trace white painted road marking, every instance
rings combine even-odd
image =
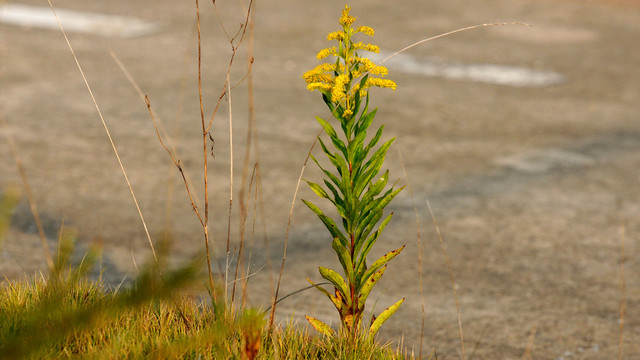
[[[150,23],[134,18],[93,13],[81,12],[56,8],[56,12],[65,31],[85,33],[109,37],[136,37],[150,34],[158,30],[158,24]],[[59,27],[55,17],[50,7],[44,7],[19,4],[6,4],[0,6],[0,23],[27,27],[58,30]]]
[[[576,167],[590,165],[596,162],[594,159],[586,155],[576,152],[558,149],[538,149],[530,151],[519,153],[508,156],[495,159],[494,162],[499,165],[511,168],[515,170],[527,173],[544,173],[556,168]]]
[[[560,74],[555,72],[535,70],[523,67],[492,64],[464,64],[448,63],[435,58],[428,58],[418,59],[414,56],[403,54],[399,54],[386,61],[383,65],[391,69],[411,74],[415,74],[433,77],[443,77],[458,80],[463,80],[518,87],[539,87],[551,85],[563,82],[565,78]],[[391,54],[386,52],[378,54],[371,54],[371,59],[375,62],[379,63]]]

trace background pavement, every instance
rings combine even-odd
[[[398,137],[386,160],[392,176],[411,186],[388,207],[396,213],[375,250],[377,255],[407,243],[406,251],[392,263],[372,299],[377,312],[404,296],[408,300],[381,330],[382,339],[399,340],[418,353],[424,308],[423,355],[435,349],[439,359],[458,358],[461,352],[455,302],[445,260],[426,202],[429,198],[451,260],[464,329],[466,354],[479,358],[521,358],[528,345],[536,359],[609,359],[618,356],[620,305],[620,262],[624,258],[624,358],[632,359],[640,353],[639,221],[640,77],[640,7],[637,1],[499,0],[476,2],[445,0],[391,2],[378,0],[352,3],[352,15],[376,30],[375,42],[388,54],[426,37],[474,24],[515,21],[531,24],[481,28],[423,44],[388,62],[390,77],[398,83],[397,91],[374,91],[372,100],[379,109],[376,122],[386,124],[384,138]],[[92,102],[59,31],[0,23],[0,113],[17,145],[53,246],[62,220],[79,232],[79,252],[98,238],[104,243],[104,266],[107,278],[116,283],[132,271],[132,251],[140,264],[148,254],[145,235],[131,198]],[[146,94],[174,139],[183,165],[198,185],[201,144],[197,84],[194,4],[163,0],[94,2],[71,0],[53,3],[60,9],[136,18],[157,27],[147,36],[124,37],[96,29],[68,34],[107,122],[153,235],[171,223],[175,236],[173,252],[177,260],[203,250],[202,235],[181,183],[168,180],[176,173],[159,143],[146,108],[108,51],[116,54]],[[265,221],[258,221],[249,294],[251,304],[266,305],[271,297],[268,258],[279,264],[291,200],[304,158],[320,128],[313,116],[329,116],[318,94],[308,92],[300,75],[317,64],[314,54],[327,45],[325,34],[336,29],[342,1],[302,2],[276,0],[256,3],[253,74],[256,122]],[[295,208],[281,295],[306,286],[306,276],[319,281],[317,266],[339,267],[322,226],[298,199]],[[219,260],[225,247],[229,190],[229,99],[225,99],[212,125],[215,158],[211,170],[211,222]],[[44,268],[40,246],[25,198],[21,201],[2,247],[0,271],[11,279]],[[209,2],[202,2],[203,88],[206,115],[210,117],[225,80],[231,48]],[[234,219],[239,217],[239,190],[247,129],[247,88],[245,82],[231,91],[234,144]],[[283,301],[279,308],[280,321],[308,314],[336,323],[337,316],[325,298],[309,291]],[[0,146],[0,189],[22,183],[4,136]],[[240,2],[218,2],[219,16],[229,34],[236,34],[244,17]],[[231,75],[232,82],[240,82],[246,71],[248,38],[237,52]],[[419,291],[417,229],[414,202],[420,223],[424,302]],[[319,180],[320,173],[310,165],[304,177]],[[300,197],[316,200],[315,195],[302,185]],[[239,239],[239,224],[232,224],[232,239]],[[47,6],[43,1],[20,1],[24,4]]]

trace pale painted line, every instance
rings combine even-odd
[[[556,72],[540,71],[522,67],[492,64],[470,64],[448,63],[438,59],[429,57],[420,59],[406,54],[398,54],[385,62],[384,66],[392,70],[431,77],[443,77],[451,79],[486,83],[518,87],[541,87],[560,83],[564,81],[564,76]],[[372,60],[378,63],[391,54],[389,53],[371,54]]]
[[[522,172],[529,173],[544,173],[557,168],[579,167],[593,164],[595,160],[589,156],[576,152],[558,149],[538,149],[530,151],[516,154],[495,159],[494,163]]]
[[[150,23],[138,19],[127,17],[75,11],[56,8],[56,12],[65,31],[91,34],[109,37],[133,37],[147,35],[157,31],[159,27],[158,24]],[[35,28],[58,30],[59,28],[55,17],[50,7],[44,7],[19,4],[8,4],[4,5],[0,5],[0,23]]]

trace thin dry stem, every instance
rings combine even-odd
[[[264,201],[262,195],[263,193],[262,188],[261,173],[262,172],[258,171],[258,175],[257,186],[256,190],[259,197],[258,201],[259,207],[259,214],[262,221],[262,226],[263,242],[266,249],[270,248],[269,238],[267,232],[265,218]],[[275,292],[273,272],[273,263],[271,257],[267,255],[267,268],[269,275],[269,281],[271,292],[272,297],[275,296]],[[260,164],[258,155],[259,151],[257,141],[256,143],[256,155],[257,159],[256,162]]]
[[[269,239],[266,226],[264,204],[262,187],[262,183],[260,154],[259,139],[255,131],[252,131],[252,143],[254,147],[255,162],[258,167],[256,182],[256,197],[254,206],[259,206],[259,218],[261,219],[263,242],[266,249],[270,249]],[[248,78],[248,89],[249,109],[248,113],[250,126],[254,127],[255,121],[255,109],[253,97],[253,72],[250,70]],[[255,3],[254,10],[251,14],[249,25],[249,39],[248,56],[251,67],[253,63],[253,46],[255,34],[255,23],[253,19],[255,16]],[[267,268],[269,275],[269,281],[272,297],[274,294],[274,289],[273,266],[271,257],[267,255]]]
[[[174,137],[170,136],[161,122],[157,118],[150,104],[150,100],[148,96],[144,94],[139,85],[115,53],[110,50],[109,53],[123,73],[136,92],[147,107],[153,122],[156,133],[160,142],[163,147],[169,154],[171,158],[170,170],[175,166],[180,172],[184,182],[192,207],[197,214],[201,225],[203,221],[198,211],[199,206],[198,197],[186,169],[181,166],[179,158],[177,154],[176,145],[172,139],[177,137],[179,129],[180,118],[179,116],[174,128]],[[174,190],[174,182],[173,171],[169,171],[169,175],[167,187],[167,202],[165,212],[165,234],[169,232],[171,220],[172,201]],[[183,106],[186,82],[185,80],[186,76],[183,76],[183,80],[181,86],[181,95],[178,113],[180,113]],[[164,143],[160,134],[160,130],[170,145],[170,150]]]
[[[421,40],[407,46],[397,51],[383,59],[380,63],[384,63],[395,56],[421,44],[444,37],[458,33],[479,28],[486,27],[514,25],[533,26],[527,23],[517,22],[503,22],[501,23],[491,23],[479,24],[462,28],[456,29],[451,31],[427,38]],[[371,71],[367,71],[361,74],[360,77],[361,78],[369,74]],[[344,98],[339,104],[341,105],[345,100]],[[338,110],[338,106],[335,107],[334,112]]]
[[[230,186],[229,195],[228,221],[227,228],[226,259],[225,276],[225,283],[228,283],[228,278],[230,263],[230,249],[231,227],[232,210],[234,186],[233,177],[234,173],[233,169],[234,163],[233,148],[233,122],[232,103],[231,96],[230,77],[228,72],[227,75],[227,85],[228,89],[227,94],[229,114],[229,126],[230,156],[229,154],[230,162],[229,182]],[[235,280],[234,282],[233,292],[235,292]],[[226,297],[226,286],[225,288],[225,299]],[[233,303],[233,296],[232,301]]]
[[[230,38],[220,18],[215,4],[215,0],[212,3],[218,17],[218,21],[222,27],[232,47],[232,52],[228,66],[225,84],[209,121],[205,124],[202,90],[202,56],[201,37],[200,20],[199,1],[196,0],[198,53],[198,86],[203,142],[204,197],[205,202],[204,211],[204,221],[205,245],[207,253],[207,261],[209,269],[209,274],[210,284],[213,290],[213,285],[209,247],[208,221],[209,215],[208,172],[207,140],[207,136],[214,142],[213,136],[209,132],[222,100],[226,95],[229,105],[230,137],[230,190],[227,239],[227,244],[226,248],[227,252],[224,274],[225,287],[224,291],[225,300],[227,296],[227,287],[230,263],[230,229],[233,199],[233,138],[231,92],[230,74],[239,45],[242,43],[250,17],[253,1],[249,2],[245,23],[241,24],[240,29],[234,38]],[[235,45],[236,37],[241,34],[240,38]],[[214,291],[214,301],[216,300]]]
[[[137,211],[142,223],[156,265],[158,265],[158,259],[154,247],[146,222],[142,213],[133,189],[126,172],[112,137],[90,86],[87,80],[83,70],[75,53],[71,45],[64,29],[57,15],[51,0],[47,0],[52,10],[61,31],[85,84],[93,102],[104,128],[110,143],[118,162],[127,184],[136,207]]]
[[[534,325],[530,332],[525,350],[523,354],[522,360],[533,360],[532,356],[533,348],[535,337],[537,331],[537,327],[538,326]]]
[[[158,129],[156,118],[151,106],[150,99],[145,94],[144,100],[148,109],[151,118],[154,125],[158,139],[163,148],[167,151],[171,159],[173,164],[177,167],[183,179],[184,184],[193,209],[197,216],[202,226],[206,225],[200,213],[197,205],[196,200],[191,193],[191,187],[186,177],[185,171],[181,164],[179,159],[177,159],[172,150],[166,146]]]
[[[229,115],[229,131],[230,153],[229,157],[230,161],[229,186],[230,184],[229,197],[228,224],[227,242],[226,246],[227,256],[229,255],[230,249],[230,242],[231,220],[234,186],[233,178],[234,172],[234,157],[233,134],[233,122],[232,101],[231,96],[230,77],[228,72],[227,74],[227,85],[228,87],[227,96]]]
[[[229,62],[227,72],[227,79],[229,77],[234,60],[238,49],[243,40],[245,35],[248,22],[249,22],[253,0],[251,0],[248,7],[245,22],[241,26],[242,31],[240,39],[238,40],[237,44],[234,44],[236,37],[230,39],[218,15],[218,19],[230,43],[232,49],[232,53]],[[212,116],[206,128],[206,132],[209,131],[219,107],[220,103],[222,99],[226,94],[228,90],[226,86],[232,87],[228,81],[225,88],[220,96],[216,105]],[[212,1],[215,9],[217,14],[217,9],[215,6],[215,1]]]
[[[172,135],[173,139],[178,139],[180,135],[182,126],[186,93],[188,82],[188,63],[195,56],[191,52],[191,47],[187,46],[185,50],[183,62],[183,70],[181,78],[178,105],[176,106],[175,121],[173,125]],[[169,164],[167,187],[167,196],[165,208],[165,228],[168,232],[172,227],[172,222],[173,202],[176,188],[175,187],[175,178],[173,170],[174,164]],[[185,172],[185,175],[187,182],[194,194],[195,204],[199,207],[200,205],[198,201],[199,197],[187,172]],[[196,33],[196,23],[194,19],[190,39],[195,39]],[[173,147],[175,153],[177,154],[177,150]]]
[[[248,213],[247,204],[249,200],[251,184],[249,187],[249,191],[247,191],[247,184],[248,172],[251,155],[252,141],[254,134],[254,125],[255,115],[252,72],[252,66],[254,61],[253,57],[254,35],[254,21],[253,23],[254,12],[248,19],[249,35],[247,72],[241,82],[246,78],[247,82],[248,100],[248,126],[246,136],[246,141],[245,152],[242,170],[242,178],[239,196],[239,201],[241,217],[240,236],[240,246],[236,271],[237,277],[238,268],[242,259],[241,255],[245,234],[245,226]],[[243,285],[243,290],[242,303],[244,304],[246,289],[246,281]],[[253,166],[252,182],[257,169],[258,163]],[[244,8],[244,1],[240,3]],[[245,7],[244,11],[249,11]],[[233,293],[235,293],[235,284],[234,289]]]
[[[200,18],[199,1],[196,0],[197,47],[198,49],[198,84],[199,102],[201,119],[203,143],[204,197],[205,204],[204,207],[204,218],[201,222],[203,227],[205,246],[209,284],[214,303],[218,300],[214,286],[212,268],[211,265],[211,260],[208,227],[208,212],[209,208],[208,197],[208,173],[207,166],[208,162],[207,149],[207,132],[205,124],[202,90],[201,55],[202,51],[201,44],[201,37]]]
[[[421,327],[419,349],[419,354],[418,358],[422,359],[424,334],[425,318],[425,303],[423,285],[423,271],[422,267],[423,255],[423,250],[421,236],[419,215],[410,183],[408,175],[400,146],[397,144],[398,153],[405,178],[407,182],[407,190],[408,190],[415,216],[416,224],[416,232],[417,238],[416,238],[418,250],[418,275],[419,289],[421,301]]]
[[[177,154],[177,147],[174,140],[179,130],[179,124],[177,122],[174,130],[175,136],[170,136],[160,120],[158,120],[150,104],[150,98],[142,92],[141,88],[114,52],[110,50],[110,54],[141,99],[147,107],[153,122],[156,133],[163,147],[170,155],[172,162],[172,166],[176,166],[179,170],[182,176],[190,198],[192,206],[196,212],[199,207],[198,196],[196,191],[186,169],[181,166],[179,157]],[[168,139],[169,146],[164,145],[162,138]],[[185,81],[183,81],[181,93],[184,93]],[[179,108],[182,108],[183,98],[182,96]],[[173,186],[169,186],[169,191],[172,192]],[[167,210],[167,221],[169,217],[169,210]],[[203,222],[202,218],[198,216],[201,223]],[[163,133],[161,138],[160,130]]]
[[[158,273],[164,282],[164,279],[152,240],[150,234],[133,189],[122,162],[105,120],[98,105],[94,95],[76,55],[69,41],[65,31],[61,24],[51,0],[48,0],[50,6],[53,12],[59,27],[78,68],[100,118],[115,155],[128,186],[146,234]],[[190,326],[190,322],[175,299],[171,297],[185,325],[188,329]],[[131,246],[132,258],[134,265],[137,268],[132,244]],[[150,111],[151,111],[150,106],[147,102]],[[157,137],[160,137],[159,132]],[[163,146],[166,147],[163,142]]]
[[[245,239],[246,227],[246,221],[248,217],[248,208],[246,208],[241,219],[242,224],[240,228],[240,243],[235,277],[237,280],[239,266],[244,259],[242,251]],[[257,192],[257,185],[254,192],[254,204],[253,221],[251,241],[249,248],[249,260],[247,264],[247,273],[249,273],[252,261],[252,251],[255,235],[256,208]],[[250,195],[252,189],[255,184],[258,168],[258,164],[256,163],[253,168],[252,174],[250,179],[248,192]],[[242,284],[242,295],[241,300],[242,308],[244,308],[246,303],[246,298],[248,283],[248,277]]]
[[[466,355],[464,341],[462,321],[461,314],[457,292],[457,285],[453,273],[451,264],[441,232],[434,214],[429,200],[427,198],[426,202],[436,230],[446,263],[453,291],[458,321],[460,339],[461,341],[462,359],[466,360]]]
[[[619,304],[620,317],[619,324],[619,334],[618,355],[618,359],[621,360],[623,353],[623,346],[624,324],[626,306],[625,301],[625,277],[624,273],[625,251],[625,227],[623,224],[620,229],[621,248],[620,253],[620,263],[619,286],[619,297],[620,295]]]
[[[34,217],[38,233],[40,238],[45,260],[50,271],[54,269],[54,263],[48,244],[46,236],[35,199],[21,158],[17,150],[13,137],[9,132],[6,124],[4,118],[0,118],[5,131],[6,139],[14,158],[14,162],[20,175],[29,203],[31,212]]]
[[[410,45],[390,55],[380,62],[383,63],[387,61],[391,58],[399,54],[423,43],[428,42],[434,40],[461,32],[475,29],[485,27],[501,26],[512,25],[516,25],[531,26],[530,24],[519,22],[504,22],[500,23],[488,23],[475,25],[454,30],[421,40]]]
[[[481,342],[484,337],[485,334],[489,327],[489,323],[487,323],[483,329],[480,335],[476,341],[473,348],[471,353],[468,358],[470,360],[472,360],[473,359],[476,352],[480,346]]]
[[[297,183],[291,205],[288,220],[284,242],[283,255],[279,274],[275,292],[274,296],[272,300],[271,310],[268,329],[270,334],[271,333],[273,326],[274,319],[275,315],[276,305],[278,301],[278,297],[282,276],[286,259],[287,248],[290,228],[293,216],[293,212],[297,196],[304,172],[308,161],[311,156],[312,151],[316,144],[318,137],[322,134],[322,130],[315,138],[302,166],[300,174],[298,178]]]

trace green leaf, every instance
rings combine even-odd
[[[387,151],[395,139],[396,138],[392,138],[380,147],[365,164],[362,168],[364,172],[361,177],[359,173],[355,175],[363,182],[359,182],[357,187],[355,187],[355,192],[359,197],[365,187],[377,174],[379,172],[382,165]]]
[[[361,132],[357,132],[355,138],[348,144],[349,162],[354,163],[356,157],[358,152],[357,150],[361,149],[363,145],[366,135],[366,131],[359,131]]]
[[[332,183],[325,179],[323,181],[325,185],[330,191],[333,195],[334,197],[335,203],[339,205],[343,205],[343,200],[342,198],[335,187]]]
[[[352,303],[349,290],[348,291],[347,285],[343,277],[333,270],[323,267],[319,267],[318,269],[322,277],[333,284],[337,290],[341,293],[343,299],[348,300],[347,305],[351,306]]]
[[[355,248],[355,254],[359,253],[360,249],[364,243],[364,241],[371,232],[377,223],[383,216],[383,210],[378,210],[380,211],[370,212],[364,220],[360,222],[355,236],[357,240]]]
[[[333,238],[337,237],[346,244],[347,240],[346,238],[339,229],[335,223],[332,219],[324,215],[322,211],[316,206],[310,202],[303,199],[302,200],[320,219],[324,224],[331,234]]]
[[[324,91],[322,92],[323,96],[323,100],[327,106],[328,106],[332,113],[333,113],[334,109],[334,106],[330,99],[330,93],[325,93]]]
[[[407,245],[403,245],[402,247],[392,251],[384,255],[371,265],[361,280],[362,282],[366,282],[371,275],[373,275],[376,271],[387,263],[392,259],[398,255]]]
[[[365,211],[373,211],[380,210],[384,209],[395,196],[401,191],[405,188],[405,185],[395,190],[390,189],[381,197],[373,201],[366,205]]]
[[[340,262],[343,268],[344,272],[347,277],[349,283],[355,283],[355,278],[353,272],[353,262],[350,254],[348,249],[344,245],[338,238],[335,238],[332,243],[332,247],[338,256]]]
[[[305,179],[305,182],[307,182],[311,188],[319,197],[328,199],[334,206],[337,210],[341,217],[346,217],[346,215],[343,202],[341,198],[335,191],[331,183],[324,179],[326,185],[331,189],[334,196],[332,199],[321,186],[317,184],[310,182]]]
[[[384,266],[375,273],[365,282],[359,286],[358,295],[359,293],[358,304],[358,308],[364,307],[366,300],[374,286],[384,273],[386,269],[386,266]]]
[[[361,100],[360,91],[359,91],[354,94],[355,103],[354,110],[354,114],[358,114],[361,104]],[[368,78],[369,74],[367,74],[360,80],[360,84],[359,88],[362,89],[364,86]],[[367,96],[367,106],[368,104],[368,94]]]
[[[319,197],[324,198],[331,200],[332,200],[329,196],[321,186],[317,184],[304,179],[304,180],[310,187]]]
[[[343,311],[342,310],[343,304],[337,297],[330,294],[327,290],[320,286],[314,283],[309,279],[307,277],[307,281],[312,284],[315,288],[327,296],[334,305],[338,311],[339,312]]]
[[[319,143],[320,143],[324,153],[326,154],[332,164],[340,171],[340,170],[338,167],[338,163],[336,157],[333,153],[329,151],[324,142],[320,137],[318,137]]]
[[[386,170],[382,177],[375,183],[374,184],[370,186],[369,191],[370,192],[372,193],[372,197],[378,195],[383,190],[386,185],[388,181],[389,176],[389,172],[390,171]]]
[[[357,256],[359,260],[358,260],[357,264],[356,269],[360,269],[369,252],[375,243],[377,239],[393,216],[392,212],[381,224],[377,231],[364,241],[364,246],[361,254]],[[360,249],[356,249],[356,253],[357,255]],[[368,235],[369,230],[363,237]]]
[[[328,122],[321,118],[316,116],[317,121],[318,121],[325,131],[329,136],[336,147],[339,150],[343,153],[346,158],[347,154],[346,147],[343,141],[339,139],[339,138],[334,128]]]
[[[352,187],[351,181],[351,177],[348,164],[340,157],[336,157],[337,167],[339,169],[341,177],[341,181],[339,187],[344,197],[347,212],[351,212],[352,209],[349,208],[349,204],[355,204],[355,199],[351,191]]]
[[[381,125],[374,136],[365,149],[365,157],[371,149],[372,148],[377,144],[381,137],[384,127],[384,125]]]
[[[328,171],[323,168],[318,161],[312,154],[311,157],[312,159],[316,164],[327,176],[336,186],[339,186],[340,182],[340,181],[335,175]]]
[[[389,172],[387,169],[385,172],[376,183],[370,183],[369,187],[364,194],[362,198],[361,202],[367,204],[371,202],[375,196],[379,195],[386,185],[388,180]]]
[[[386,309],[374,320],[370,327],[369,332],[369,336],[375,336],[379,329],[386,320],[396,312],[406,298],[403,298],[397,302]]]
[[[334,331],[327,325],[321,321],[312,317],[308,316],[305,315],[306,318],[311,325],[319,332],[325,335],[325,336],[332,337],[335,335]]]
[[[372,122],[377,112],[376,108],[369,113],[365,115],[364,112],[360,119],[359,124],[356,130],[356,132],[366,131],[368,129]]]

